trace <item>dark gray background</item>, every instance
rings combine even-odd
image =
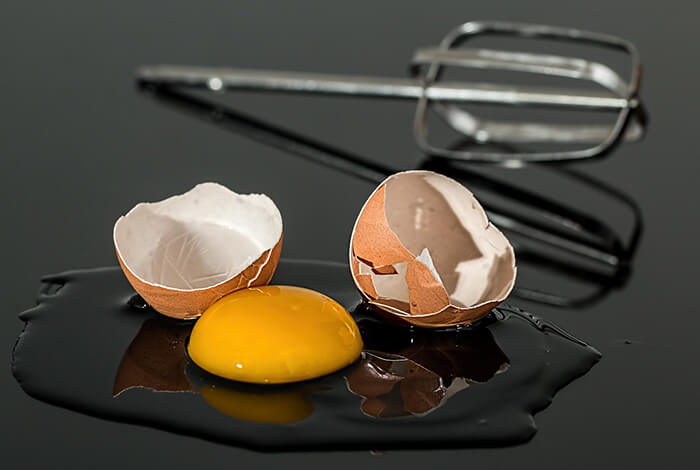
[[[2,304],[0,339],[6,360],[0,376],[2,390],[0,451],[4,468],[117,468],[234,466],[238,468],[302,467],[371,468],[462,465],[474,468],[655,468],[692,468],[697,453],[698,387],[697,242],[697,181],[700,165],[697,154],[697,7],[693,2],[665,1],[445,1],[417,2],[399,0],[338,2],[111,2],[5,2],[0,9],[0,93],[3,115],[0,131],[0,230]],[[33,304],[40,275],[67,269],[115,264],[110,232],[115,219],[138,201],[155,200],[183,191],[200,181],[216,180],[242,192],[266,192],[277,202],[285,218],[285,256],[344,261],[353,220],[372,187],[368,184],[232,134],[160,106],[134,91],[133,71],[139,64],[165,62],[402,76],[413,47],[434,44],[450,28],[470,19],[499,19],[558,24],[608,32],[633,40],[641,49],[645,71],[643,95],[653,121],[646,140],[622,147],[609,159],[579,167],[632,196],[642,206],[646,228],[629,284],[586,310],[541,309],[537,311],[594,344],[605,356],[591,372],[559,393],[550,407],[536,417],[541,431],[526,445],[504,449],[452,451],[367,453],[260,454],[149,429],[102,421],[37,402],[24,394],[9,372],[11,346],[23,326],[15,315]],[[410,136],[412,104],[361,100],[237,95],[237,108],[351,151],[399,167],[411,168],[421,157]],[[586,208],[602,215],[606,205]]]

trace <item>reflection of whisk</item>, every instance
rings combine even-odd
[[[560,165],[536,166],[551,171],[549,177],[560,178],[565,185],[575,182],[612,202],[617,203],[631,214],[632,224],[629,234],[626,238],[595,215],[563,203],[548,194],[538,193],[534,187],[526,190],[457,162],[431,158],[424,161],[419,167],[443,173],[467,184],[480,199],[490,218],[514,240],[519,266],[519,281],[522,277],[524,264],[543,272],[572,280],[576,287],[576,294],[560,294],[527,288],[518,283],[513,293],[517,297],[544,304],[566,307],[581,307],[604,297],[608,292],[625,284],[629,277],[632,261],[642,230],[641,211],[633,200],[611,187],[573,170]],[[376,184],[397,170],[298,134],[282,129],[207,100],[166,87],[153,88],[149,86],[146,90],[152,91],[152,96],[164,104],[256,141]],[[527,211],[515,210],[490,199],[494,193],[516,204]],[[585,286],[593,286],[593,292],[585,293]]]
[[[642,111],[638,96],[641,72],[637,50],[631,42],[612,36],[568,28],[500,22],[480,22],[466,23],[449,32],[437,48],[417,49],[412,61],[413,79],[379,78],[223,68],[162,65],[141,67],[137,73],[139,81],[145,83],[180,86],[220,91],[237,89],[411,99],[418,101],[414,124],[414,135],[419,146],[431,155],[468,160],[489,162],[564,160],[588,158],[602,154],[623,138],[639,139],[643,132],[643,112],[636,113],[641,122],[628,127],[633,110]],[[629,55],[632,66],[627,82],[608,65],[579,58],[555,55],[460,47],[464,42],[481,35],[513,36],[576,42],[619,50]],[[612,125],[585,125],[560,123],[499,121],[480,119],[455,104],[460,103],[543,107],[616,112],[616,119]],[[478,142],[502,142],[587,143],[592,147],[565,150],[502,153],[479,150],[458,150],[434,145],[428,138],[428,109],[433,110],[454,130]],[[603,90],[568,89],[551,87],[514,86],[491,83],[444,82],[439,79],[447,66],[496,71],[521,72],[543,76],[560,77],[592,83]]]

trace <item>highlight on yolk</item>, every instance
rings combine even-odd
[[[294,382],[316,378],[336,371],[354,362],[360,355],[363,345],[359,330],[353,319],[341,305],[323,294],[304,288],[288,286],[263,286],[240,290],[223,297],[208,308],[197,321],[191,333],[188,348],[189,356],[198,366],[215,375],[240,382],[275,384]]]
[[[200,393],[207,403],[220,412],[234,418],[251,422],[286,424],[301,421],[313,413],[313,406],[307,395],[315,390],[308,388],[298,390],[263,393],[246,392],[211,386],[201,388]]]

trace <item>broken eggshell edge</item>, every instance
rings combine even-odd
[[[164,315],[178,319],[193,319],[198,317],[212,304],[227,294],[243,288],[268,285],[273,276],[280,258],[283,237],[281,235],[279,240],[273,248],[264,252],[258,259],[236,276],[219,284],[205,288],[190,290],[181,290],[152,284],[142,280],[133,273],[124,262],[117,249],[118,261],[127,279],[136,292],[154,309]]]
[[[471,324],[481,319],[509,296],[514,286],[517,270],[513,248],[507,238],[488,219],[482,206],[473,194],[462,184],[444,175],[430,171],[420,170],[412,170],[392,174],[377,186],[363,205],[352,229],[349,247],[349,257],[351,276],[366,303],[372,307],[375,312],[387,319],[427,328],[441,328]],[[360,274],[359,259],[354,250],[357,228],[368,207],[375,212],[370,218],[379,237],[389,240],[389,253],[378,253],[383,262],[379,263],[379,267],[400,262],[415,262],[417,257],[405,248],[398,237],[389,226],[385,210],[386,186],[390,180],[405,174],[413,174],[436,175],[462,187],[470,195],[475,206],[482,212],[487,223],[487,230],[493,230],[502,236],[513,261],[513,274],[503,294],[497,298],[467,307],[459,307],[448,302],[436,310],[423,313],[411,313],[390,304],[390,299],[378,299],[371,276]]]
[[[113,230],[113,242],[119,264],[128,281],[134,289],[153,309],[166,316],[178,319],[196,319],[212,304],[224,296],[239,289],[269,284],[276,270],[281,253],[283,238],[283,232],[281,224],[279,230],[279,238],[274,246],[262,252],[258,258],[237,274],[225,280],[213,285],[194,289],[182,289],[153,283],[143,279],[130,268],[124,260],[119,245],[117,234],[119,224],[138,208],[175,199],[181,199],[196,190],[211,186],[218,190],[223,188],[237,197],[254,196],[246,194],[238,194],[223,186],[216,183],[202,183],[182,194],[169,197],[160,201],[139,203],[115,222]],[[276,212],[276,216],[281,220],[281,216],[273,201],[266,196],[262,195],[270,202]]]

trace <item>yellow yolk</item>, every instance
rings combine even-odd
[[[363,345],[357,325],[347,311],[339,304],[323,294],[304,288],[287,286],[263,286],[236,291],[222,298],[209,307],[197,321],[191,333],[188,348],[190,358],[201,368],[215,375],[229,379],[243,382],[276,384],[307,380],[334,372],[354,362],[359,356]]]

